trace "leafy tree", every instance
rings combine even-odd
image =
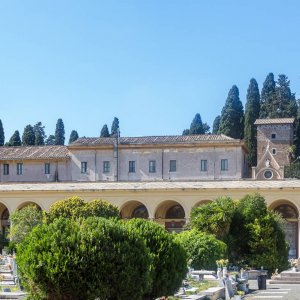
[[[64,145],[65,139],[65,133],[64,124],[62,120],[63,119],[58,119],[56,126],[55,135],[55,145]]]
[[[37,122],[34,126],[33,128],[35,136],[35,145],[40,146],[45,144],[46,135],[44,130],[45,126],[42,125],[42,122]]]
[[[275,87],[276,85],[274,78],[274,74],[273,73],[269,73],[266,78],[263,84],[263,86],[261,92],[261,97],[260,114],[260,118],[264,118],[271,117],[270,113],[273,111],[272,104],[275,101],[276,97]]]
[[[112,124],[111,131],[111,135],[112,137],[116,137],[120,135],[119,126],[119,119],[115,117]]]
[[[248,160],[250,166],[257,166],[257,142],[256,129],[253,123],[259,118],[260,104],[260,96],[257,81],[253,78],[251,78],[249,86],[247,92],[247,99],[245,111],[245,118],[244,137],[245,143],[249,150]]]
[[[210,127],[206,122],[202,124],[204,125],[203,126],[204,134],[210,134]]]
[[[190,130],[188,129],[184,129],[182,133],[183,136],[190,135]]]
[[[49,135],[47,139],[45,141],[45,145],[55,145],[55,136],[53,135]]]
[[[0,146],[3,146],[4,144],[5,138],[3,126],[1,119],[0,122]]]
[[[22,145],[25,146],[31,146],[35,144],[35,134],[32,126],[30,124],[25,127],[22,137]]]
[[[220,123],[221,117],[219,114],[215,119],[213,123],[213,129],[212,134],[218,134],[219,132]]]
[[[86,218],[94,216],[96,217],[115,218],[120,218],[119,211],[117,207],[105,201],[101,200],[94,200],[90,202],[86,202],[79,197],[74,196],[67,199],[58,201],[52,204],[47,215],[47,218],[50,222],[60,217],[67,218],[74,218],[74,219],[82,217]]]
[[[9,141],[8,146],[21,146],[21,142],[20,135],[18,130],[16,130],[12,136]]]
[[[43,212],[35,205],[31,204],[19,210],[18,210],[11,214],[10,218],[11,224],[9,235],[11,241],[15,244],[17,244],[21,243],[24,238],[28,235],[35,226],[42,224],[43,216]]]
[[[76,130],[72,130],[70,136],[69,140],[69,144],[70,144],[75,141],[79,138],[78,132]]]
[[[133,219],[125,223],[136,236],[141,236],[144,240],[148,249],[152,257],[151,274],[151,286],[149,291],[144,294],[144,299],[154,299],[161,296],[167,296],[175,293],[175,292],[180,286],[186,275],[187,267],[187,259],[185,251],[178,241],[176,241],[174,237],[158,224],[141,219]]]
[[[244,128],[244,115],[242,102],[240,101],[238,88],[234,85],[230,90],[226,101],[221,113],[219,132],[225,135],[229,136],[233,138],[239,139],[243,138]]]
[[[202,121],[201,117],[199,113],[197,113],[194,118],[190,126],[189,134],[204,134],[204,130]]]
[[[107,124],[104,124],[101,130],[100,137],[110,137],[110,136]]]
[[[225,238],[229,231],[231,221],[234,215],[235,205],[233,201],[230,197],[218,197],[215,201],[207,203],[203,205],[193,208],[191,214],[191,223],[192,227],[198,230],[206,232],[211,234],[215,234],[217,238],[221,240]]]
[[[18,247],[17,256],[18,270],[25,286],[30,291],[32,299],[62,299],[113,300],[141,299],[148,288],[149,283],[149,271],[151,258],[143,240],[127,229],[122,223],[100,218],[92,218],[77,220],[59,218],[52,223],[39,226],[33,229],[29,235]]]
[[[193,229],[192,230],[184,231],[178,235],[178,239],[186,251],[188,256],[188,260],[191,261],[191,267],[195,269],[215,269],[216,265],[216,260],[221,258],[225,258],[227,253],[227,247],[225,243],[219,240],[213,235]]]

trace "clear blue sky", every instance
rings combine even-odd
[[[72,129],[76,129],[80,136],[98,136],[103,124],[107,123],[110,128],[114,115],[120,119],[121,136],[181,134],[183,129],[188,128],[196,112],[200,113],[203,121],[211,126],[215,117],[220,113],[232,85],[236,84],[240,91],[240,98],[244,104],[249,81],[253,77],[257,80],[260,88],[267,74],[272,71],[277,79],[278,74],[286,74],[291,82],[291,89],[300,98],[300,1],[278,0],[227,1],[177,0],[98,1],[38,0],[0,0],[0,118],[4,125],[6,142],[17,128],[22,135],[25,125],[43,121],[47,135],[54,133],[57,119],[62,118],[65,125],[67,141]]]

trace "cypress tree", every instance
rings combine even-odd
[[[22,137],[22,145],[25,146],[31,146],[35,144],[35,135],[33,127],[30,124],[25,127]]]
[[[37,122],[34,126],[33,128],[35,136],[35,145],[45,145],[45,139],[46,137],[45,132],[44,130],[45,126],[42,126],[42,122]]]
[[[104,124],[101,130],[100,137],[110,137],[110,136],[107,124]]]
[[[120,135],[119,126],[119,121],[117,117],[115,117],[112,124],[111,131],[111,136],[114,137],[118,137],[116,136]]]
[[[275,88],[276,84],[274,79],[274,75],[273,73],[269,73],[266,78],[263,84],[263,86],[261,92],[260,114],[260,118],[262,118],[274,117],[273,115],[274,107],[277,105],[274,105],[276,100],[276,93]]]
[[[212,134],[217,134],[219,133],[220,121],[221,117],[219,114],[215,119],[213,123],[213,129]]]
[[[49,135],[47,139],[45,140],[45,144],[48,145],[55,145],[55,136],[53,135]]]
[[[257,81],[253,78],[251,78],[249,86],[247,92],[247,99],[245,109],[245,118],[244,137],[245,143],[249,150],[249,154],[248,158],[249,166],[257,166],[257,139],[256,128],[254,124],[255,120],[259,118],[260,106],[260,96]]]
[[[189,133],[190,135],[195,134],[204,134],[204,130],[202,121],[201,117],[199,113],[197,113],[191,123]]]
[[[188,129],[184,129],[182,133],[183,136],[189,135],[190,134],[190,130]]]
[[[220,124],[219,132],[233,138],[239,139],[243,138],[244,130],[244,115],[242,102],[240,100],[239,95],[239,91],[237,86],[233,85],[228,94],[228,96],[224,106],[222,110]]]
[[[20,135],[18,130],[16,130],[12,136],[9,141],[8,146],[21,146],[21,142]]]
[[[78,132],[76,130],[72,130],[70,136],[69,140],[69,144],[70,144],[75,141],[79,138]]]
[[[4,144],[5,138],[3,126],[1,119],[0,120],[0,146],[3,146]]]
[[[55,145],[64,145],[65,141],[65,133],[64,124],[61,118],[59,118],[56,125],[55,136]]]

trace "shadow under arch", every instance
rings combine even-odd
[[[182,231],[184,224],[185,226],[186,221],[185,219],[186,215],[185,211],[181,204],[176,201],[172,200],[166,200],[159,204],[155,211],[155,221],[163,225],[169,231],[175,232],[179,232]]]
[[[193,208],[196,207],[202,206],[202,205],[213,202],[212,200],[201,200],[197,202],[193,207]]]
[[[147,219],[149,218],[149,213],[147,207],[141,202],[136,200],[132,200],[123,204],[121,208],[120,209],[120,215],[122,219],[140,218]]]
[[[269,207],[269,209],[274,211],[280,214],[286,221],[284,225],[285,238],[289,245],[289,258],[298,258],[299,255],[298,250],[299,241],[298,234],[299,230],[298,228],[299,212],[297,208],[293,203],[288,200],[282,199],[283,200],[278,200],[272,203]]]
[[[0,202],[0,210],[1,224],[0,231],[1,229],[1,233],[4,237],[8,237],[7,236],[9,230],[10,224],[10,213],[8,209],[5,204],[4,204]]]

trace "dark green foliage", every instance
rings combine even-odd
[[[176,241],[174,235],[170,234],[158,224],[142,219],[133,219],[125,223],[136,236],[141,236],[144,240],[148,249],[152,257],[151,274],[151,287],[149,292],[144,295],[144,299],[154,299],[158,297],[172,295],[180,286],[186,275],[187,267],[187,257],[185,251],[178,241]]]
[[[107,124],[104,124],[101,130],[100,137],[110,137],[110,135]]]
[[[183,136],[189,135],[190,134],[190,130],[188,129],[184,129],[182,133]]]
[[[260,118],[266,118],[271,116],[269,114],[272,110],[272,102],[274,102],[276,98],[275,86],[276,84],[274,79],[274,75],[273,73],[269,73],[266,78],[263,84],[263,86],[261,92],[261,97],[260,114]]]
[[[11,241],[15,244],[21,243],[24,238],[28,235],[35,226],[42,224],[43,216],[43,212],[35,205],[27,205],[27,206],[19,210],[18,210],[11,214],[10,218],[11,224],[9,235]]]
[[[115,117],[112,124],[111,129],[111,136],[114,137],[120,136],[119,123],[119,119]]]
[[[69,140],[69,144],[70,144],[75,141],[79,138],[79,136],[76,130],[72,130],[70,136]]]
[[[55,145],[64,145],[65,139],[65,133],[64,124],[62,120],[63,119],[58,119],[56,126],[55,135]]]
[[[202,121],[201,117],[199,113],[197,113],[194,118],[190,126],[189,134],[191,135],[194,134],[204,134],[204,130]]]
[[[188,260],[191,261],[191,267],[198,270],[203,269],[210,270],[214,270],[216,267],[216,260],[219,260],[221,258],[226,258],[227,248],[226,244],[218,239],[213,235],[193,229],[188,231],[184,231],[178,235],[178,239],[186,251],[188,256]]]
[[[212,134],[218,134],[219,132],[220,123],[221,117],[219,114],[215,119],[213,123],[213,129]]]
[[[42,125],[42,122],[37,122],[34,126],[33,128],[35,136],[35,145],[40,146],[45,144],[46,135],[44,130],[45,128],[46,127]]]
[[[45,145],[55,145],[55,136],[53,135],[49,135],[47,139],[45,141]]]
[[[203,128],[204,134],[210,134],[210,127],[206,122],[204,123],[203,124]]]
[[[30,124],[25,127],[22,137],[22,145],[25,146],[30,146],[35,145],[35,134],[32,126]]]
[[[76,196],[63,200],[57,201],[51,205],[49,212],[47,215],[47,220],[51,222],[52,221],[60,217],[69,218],[74,218],[74,219],[82,217],[86,218],[94,216],[96,217],[115,218],[119,218],[119,211],[117,207],[105,201],[101,200],[94,200],[90,202],[86,202],[82,199]]]
[[[198,230],[206,232],[211,234],[215,234],[218,239],[224,239],[228,232],[233,215],[234,215],[235,205],[232,199],[228,197],[221,197],[213,201],[197,207],[193,207],[191,214],[191,221],[192,227]]]
[[[18,130],[16,130],[10,139],[8,143],[8,146],[21,146],[21,142],[20,135]]]
[[[226,101],[221,113],[221,118],[220,122],[219,133],[226,135],[233,138],[239,139],[243,138],[244,130],[244,115],[242,102],[240,101],[238,88],[234,85],[230,90]]]
[[[148,288],[150,263],[151,259],[143,240],[130,231],[120,222],[99,218],[92,218],[77,220],[60,218],[51,223],[36,227],[18,247],[17,256],[18,270],[21,276],[23,284],[28,288],[31,293],[32,299],[50,299],[63,300],[67,299],[78,300],[92,300],[96,299],[103,300],[124,300],[141,299]]]
[[[257,81],[253,78],[251,78],[249,86],[247,92],[247,100],[245,110],[245,118],[244,137],[245,143],[249,150],[248,158],[249,166],[251,167],[257,165],[257,145],[256,128],[254,122],[259,118],[260,106],[260,96]]]
[[[0,146],[3,146],[4,144],[5,138],[3,126],[1,119],[0,122]]]
[[[284,169],[284,178],[295,178],[300,179],[300,162],[299,160],[294,162],[289,166],[285,166]]]

